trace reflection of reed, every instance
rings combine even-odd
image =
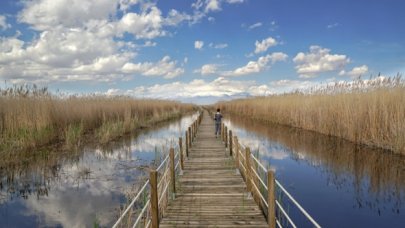
[[[7,192],[10,198],[19,197],[26,199],[32,194],[36,194],[37,198],[41,196],[47,196],[50,188],[50,180],[60,180],[60,170],[62,162],[68,160],[73,161],[79,158],[76,153],[59,153],[55,151],[43,149],[36,153],[28,152],[22,152],[17,155],[12,153],[4,154],[0,160],[0,191]]]
[[[80,162],[88,151],[92,152],[95,151],[95,158],[98,160],[104,160],[110,157],[117,157],[126,161],[131,161],[131,142],[135,136],[126,136],[120,140],[103,145],[101,150],[95,145],[91,145],[68,152],[64,151],[58,147],[50,147],[39,149],[35,152],[31,151],[22,151],[18,153],[3,153],[0,162],[0,192],[8,196],[2,197],[4,201],[19,197],[27,199],[30,195],[34,194],[38,197],[48,195],[50,189],[57,183],[63,183],[68,180],[70,181],[72,186],[77,185],[83,180],[90,178],[92,168],[87,166],[79,166]],[[76,173],[62,168],[66,166],[77,166]]]
[[[324,171],[328,173],[329,179],[336,187],[341,188],[345,185],[354,185],[359,208],[365,206],[363,202],[366,195],[371,193],[375,198],[376,203],[368,202],[364,202],[373,208],[377,206],[378,200],[384,199],[385,202],[393,202],[395,208],[399,208],[405,189],[405,156],[393,154],[389,152],[373,148],[357,145],[348,141],[312,132],[280,125],[266,124],[257,121],[253,121],[233,116],[230,119],[232,123],[245,129],[252,132],[258,133],[289,148],[287,151],[291,151],[292,157],[298,159],[303,158],[312,165],[321,167]]]

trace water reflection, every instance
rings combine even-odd
[[[177,143],[178,138],[197,116],[193,115],[171,123],[161,125],[156,128],[144,131],[137,135],[128,136],[103,146],[89,145],[76,151],[63,152],[48,148],[37,151],[3,155],[0,160],[0,227],[88,227],[97,224],[104,226],[111,225],[118,213],[117,208],[126,200],[125,196],[139,183],[145,179],[145,168],[152,163],[158,163],[170,146]]]
[[[405,216],[399,214],[404,213],[405,187],[405,157],[380,150],[354,144],[340,139],[298,129],[277,125],[266,124],[233,117],[225,122],[240,138],[242,144],[250,146],[263,163],[276,169],[276,175],[288,188],[320,221],[325,227],[388,227],[401,227],[405,222]],[[345,216],[343,222],[340,216]]]

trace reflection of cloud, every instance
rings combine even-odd
[[[115,148],[112,152],[106,153],[99,149],[95,149],[94,152],[100,157],[105,159],[118,160],[128,160],[135,159],[139,153],[152,153],[156,151],[159,151],[164,148],[165,150],[171,146],[177,146],[179,135],[183,136],[187,126],[189,126],[197,117],[196,113],[195,115],[189,116],[182,118],[179,122],[172,123],[162,128],[157,131],[150,131],[140,135],[131,143],[130,147],[124,145],[120,148]]]
[[[64,227],[87,227],[92,226],[96,219],[103,225],[107,225],[113,221],[116,214],[115,210],[120,203],[119,197],[111,197],[115,195],[122,195],[125,188],[129,188],[133,184],[126,181],[126,173],[121,173],[116,168],[117,163],[99,159],[91,153],[85,153],[79,163],[73,164],[66,164],[61,168],[58,180],[51,180],[49,192],[46,196],[34,197],[29,197],[25,202],[27,210],[24,216],[40,216],[39,222],[38,226],[55,226],[60,224]],[[131,176],[136,177],[136,171],[132,171]],[[83,174],[83,170],[88,170],[87,174]]]
[[[36,216],[40,215],[41,219],[38,219],[39,223],[37,225],[41,227],[46,226],[55,226],[60,224],[64,227],[87,227],[92,226],[96,219],[102,224],[105,225],[111,223],[112,219],[115,215],[114,210],[119,202],[117,197],[111,197],[111,193],[103,186],[97,186],[104,184],[101,182],[96,182],[99,184],[80,189],[67,188],[63,191],[53,191],[46,197],[38,199],[31,197],[26,201],[26,206],[29,211],[25,214],[29,216],[35,215]],[[87,190],[99,187],[106,190],[103,195],[94,195],[92,191]]]
[[[285,159],[289,157],[289,152],[277,145],[274,145],[274,142],[270,142],[269,140],[259,136],[255,134],[249,133],[241,128],[238,127],[232,124],[231,120],[226,119],[224,122],[228,129],[233,131],[233,135],[238,137],[239,142],[244,146],[250,148],[252,153],[259,151],[259,158],[263,163],[263,165],[266,165],[269,159],[281,160]]]
[[[271,151],[270,153],[270,150],[268,155],[267,153],[267,156],[277,160],[281,160],[285,159],[289,157],[288,153],[286,151],[276,150],[275,151]]]

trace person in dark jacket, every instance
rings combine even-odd
[[[215,124],[215,133],[216,139],[217,137],[220,133],[221,127],[221,121],[223,116],[222,115],[220,112],[220,110],[218,107],[217,111],[214,116]]]

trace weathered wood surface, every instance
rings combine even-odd
[[[221,137],[215,138],[214,131],[214,122],[208,115],[208,113],[204,113],[204,117],[196,135],[196,137],[189,151],[189,156],[184,163],[184,172],[176,184],[177,191],[175,200],[171,201],[160,224],[160,227],[268,227],[266,220],[262,212],[252,198],[247,197],[246,185],[243,180],[240,174],[236,172],[235,161],[229,156],[229,152],[221,141]]]

